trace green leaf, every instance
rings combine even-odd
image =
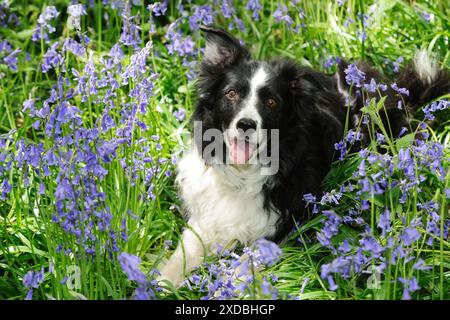
[[[414,133],[410,133],[396,140],[396,142],[397,150],[404,149],[410,147],[413,143],[415,139],[415,135]]]

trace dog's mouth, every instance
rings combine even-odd
[[[230,159],[232,162],[232,164],[242,165],[247,164],[256,152],[257,150],[257,144],[250,142],[248,138],[243,139],[239,139],[235,137],[234,138],[230,138],[229,142],[230,148]]]

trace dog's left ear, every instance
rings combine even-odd
[[[203,62],[216,67],[223,68],[230,66],[243,59],[248,59],[250,55],[247,49],[239,43],[239,41],[223,30],[204,26],[199,27],[206,35],[206,44]]]

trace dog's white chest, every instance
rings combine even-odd
[[[259,170],[242,174],[229,167],[214,168],[206,165],[196,152],[191,151],[179,162],[177,181],[180,188],[180,193],[189,217],[189,222],[201,229],[203,236],[207,238],[202,240],[211,243],[226,243],[232,240],[239,240],[242,244],[252,242],[262,237],[273,235],[277,218],[275,213],[266,211],[263,206],[264,198],[261,190],[266,178],[260,174]]]

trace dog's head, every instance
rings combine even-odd
[[[274,144],[273,136],[283,140],[283,134],[293,127],[309,121],[312,126],[311,113],[315,112],[316,94],[322,90],[326,81],[318,74],[308,68],[300,67],[288,60],[266,61],[253,60],[248,51],[239,41],[224,31],[211,28],[201,27],[206,35],[206,45],[199,75],[199,98],[193,119],[202,125],[202,138],[197,145],[205,156],[208,144],[213,140],[217,144],[222,143],[222,153],[218,154],[217,149],[212,151],[212,158],[238,166],[249,164],[258,163],[261,150],[267,151],[268,144]],[[271,150],[277,150],[277,146],[272,146]],[[205,139],[205,133],[211,139]],[[207,131],[213,134],[208,135]]]

